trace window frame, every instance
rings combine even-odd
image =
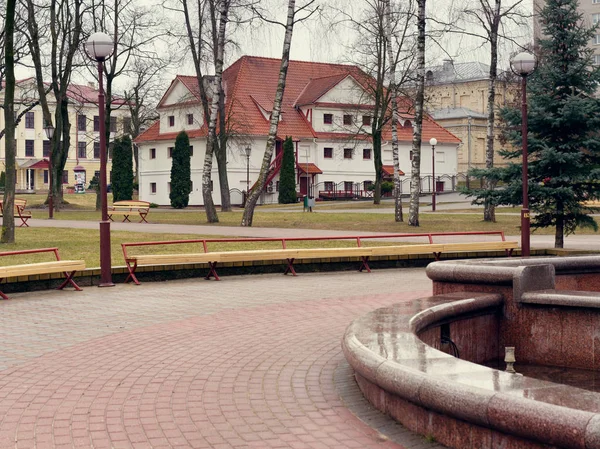
[[[324,113],[323,116],[323,124],[333,124],[333,114],[331,113]]]
[[[332,181],[325,181],[324,184],[324,189],[326,192],[330,192],[334,191],[334,182]]]
[[[156,159],[156,148],[150,148],[149,153],[149,158],[152,159]]]
[[[189,125],[193,125],[194,123],[194,115],[193,113],[189,113],[188,115],[187,113],[187,124]]]
[[[173,115],[169,115],[167,121],[168,119],[168,126],[170,127],[174,127],[175,125],[175,116]]]
[[[100,159],[101,155],[100,146],[100,142],[98,141],[94,141],[93,148],[93,159]]]
[[[362,118],[362,125],[365,126],[371,126],[372,124],[372,117],[369,115],[363,115]]]
[[[35,112],[33,111],[27,111],[25,115],[25,128],[28,129],[35,129]]]
[[[78,142],[77,143],[77,155],[78,159],[87,159],[87,145],[85,141],[80,141]]]
[[[26,139],[25,142],[25,157],[35,157],[35,141],[30,139]]]
[[[99,132],[100,130],[100,120],[99,116],[94,116],[94,126],[93,131],[95,132]]]
[[[48,158],[50,157],[51,149],[51,141],[49,140],[44,140],[43,143],[43,150],[42,157],[44,158]]]
[[[345,126],[349,126],[353,125],[353,115],[349,114],[344,114],[343,117],[343,123]]]
[[[333,148],[331,147],[325,147],[323,150],[323,155],[324,159],[332,159],[333,157]],[[328,154],[329,152],[329,156]]]
[[[372,149],[370,148],[363,148],[363,160],[371,160],[372,158]]]
[[[354,148],[344,148],[344,159],[353,159]]]
[[[150,193],[152,194],[156,194],[157,192],[157,187],[156,182],[150,182]]]
[[[87,127],[87,116],[83,114],[78,114],[77,117],[77,130],[80,131],[85,132]]]
[[[167,150],[167,157],[168,159],[172,159],[173,155],[174,147],[168,147]]]

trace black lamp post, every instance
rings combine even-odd
[[[526,95],[527,77],[534,71],[536,63],[535,56],[527,52],[521,52],[514,57],[510,62],[511,68],[514,73],[522,78],[522,102],[521,106],[522,118],[522,173],[523,195],[521,217],[521,255],[524,257],[530,257],[530,214],[528,200],[528,133],[527,110],[527,99]]]
[[[247,161],[247,180],[246,178],[247,187],[246,191],[247,197],[249,194],[250,183],[249,176],[249,162],[251,154],[251,146],[250,148],[249,146],[244,149]]]
[[[431,138],[429,142],[432,148],[432,182],[433,186],[432,195],[432,211],[436,211],[436,190],[435,167],[435,147],[437,144],[437,139],[435,138]]]
[[[44,129],[46,136],[50,142],[50,151],[48,161],[48,182],[49,186],[48,199],[48,218],[53,220],[53,214],[54,210],[53,203],[53,191],[52,158],[53,153],[52,148],[52,142],[55,129],[50,121],[45,123]]]
[[[94,33],[88,39],[85,45],[86,52],[91,59],[97,61],[98,65],[98,70],[99,92],[98,96],[99,118],[100,163],[100,180],[101,212],[102,214],[100,224],[100,259],[101,277],[99,285],[101,287],[115,286],[112,281],[111,264],[110,223],[108,218],[107,207],[107,152],[105,126],[105,98],[103,86],[103,63],[113,52],[114,44],[110,36],[104,33]]]

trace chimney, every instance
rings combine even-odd
[[[447,59],[443,60],[443,72],[446,74],[452,73],[454,69],[453,60],[451,59]]]

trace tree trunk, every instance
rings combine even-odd
[[[411,167],[411,184],[409,215],[408,222],[409,226],[419,226],[420,175],[421,148],[424,96],[425,70],[425,14],[426,0],[417,0],[418,6],[418,29],[417,52],[417,90],[414,108],[415,114],[413,133],[412,149],[413,155]]]
[[[392,27],[391,7],[390,0],[386,0],[385,6],[386,10],[385,14],[386,18],[384,30],[387,43],[388,57],[390,65],[390,74],[389,89],[391,93],[392,113],[391,127],[392,129],[392,149],[394,173],[393,179],[394,183],[395,217],[395,222],[403,222],[403,216],[401,194],[401,183],[399,173],[400,168],[399,164],[398,143],[398,134],[397,130],[398,120],[398,111],[396,85],[396,61],[393,53],[391,33]]]
[[[564,211],[564,204],[559,200],[556,205],[556,218],[555,241],[555,248],[564,248],[564,226],[565,222]]]
[[[488,112],[487,127],[486,160],[486,168],[491,169],[494,164],[495,125],[495,101],[497,73],[498,47],[498,31],[500,20],[500,0],[495,0],[495,9],[490,31],[490,39],[491,53],[489,77],[488,95],[487,114]],[[496,222],[495,211],[495,205],[487,198],[484,204],[484,221],[491,222]],[[495,186],[495,182],[487,177],[485,179],[485,189],[492,190]]]
[[[374,204],[380,204],[381,200],[382,174],[383,166],[381,152],[382,139],[381,134],[381,128],[378,128],[372,135],[374,160],[375,174]]]
[[[6,132],[5,137],[5,161],[6,179],[4,196],[3,201],[3,215],[2,234],[0,238],[0,243],[15,243],[14,214],[14,202],[16,174],[15,159],[16,150],[14,117],[14,93],[15,85],[14,60],[14,39],[15,17],[16,0],[7,0],[6,5],[5,34],[5,87],[4,110],[5,128]]]
[[[295,11],[295,0],[289,0],[288,5],[288,11],[285,36],[284,39],[278,84],[271,116],[269,134],[259,176],[254,188],[249,193],[244,210],[241,226],[252,226],[254,210],[259,197],[265,186],[268,173],[275,146],[282,101],[285,89],[287,73],[289,64],[290,50],[293,31]]]
[[[216,157],[219,177],[221,200],[221,212],[231,212],[230,188],[229,187],[227,165],[227,144],[228,140],[227,119],[225,105],[225,97],[221,83],[219,90],[219,124],[218,145],[216,148]]]

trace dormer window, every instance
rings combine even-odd
[[[354,116],[345,114],[343,117],[343,124],[346,125],[352,125],[353,123],[353,117]]]
[[[324,114],[323,116],[323,120],[324,124],[332,124],[333,122],[333,114]]]
[[[168,116],[168,121],[169,127],[174,127],[175,125],[175,117],[173,116]]]
[[[187,114],[187,124],[189,125],[193,125],[194,123],[194,115],[192,114]],[[172,124],[171,126],[173,126]]]

